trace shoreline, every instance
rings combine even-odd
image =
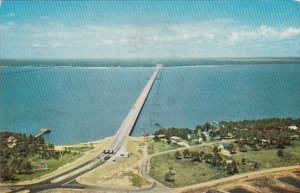
[[[93,145],[96,144],[100,143],[105,140],[107,139],[111,139],[115,136],[114,135],[112,136],[104,137],[103,139],[95,140],[87,142],[84,142],[72,144],[64,144],[66,145],[57,144],[59,145],[53,144],[55,147],[55,148],[59,148],[60,150],[60,148],[71,147],[76,147],[88,145],[93,144]],[[129,138],[136,139],[142,138],[142,136],[129,136]]]

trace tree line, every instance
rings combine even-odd
[[[67,151],[59,152],[54,149],[54,145],[45,141],[43,137],[35,137],[31,135],[28,136],[24,134],[19,133],[5,132],[0,132],[0,181],[4,182],[5,181],[13,181],[18,180],[17,175],[22,174],[33,174],[34,165],[32,163],[32,158],[45,159],[45,160],[50,159],[60,159],[61,154],[70,153]],[[9,141],[11,137],[12,141]]]

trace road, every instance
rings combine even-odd
[[[155,80],[159,71],[161,67],[161,65],[157,65],[156,69],[152,76],[149,80],[142,92],[135,103],[125,119],[122,123],[120,127],[115,135],[113,143],[112,143],[108,149],[109,150],[116,152],[121,148],[126,137],[131,133],[133,128],[147,98]]]
[[[18,192],[28,190],[31,192],[40,192],[44,190],[58,188],[69,188],[67,187],[73,188],[77,187],[78,188],[92,188],[91,186],[87,186],[76,183],[76,178],[106,163],[106,159],[110,159],[111,155],[107,155],[106,153],[100,152],[98,156],[83,163],[67,171],[53,177],[47,179],[41,182],[36,183],[25,186],[13,186],[7,187],[12,189],[12,192]],[[130,134],[136,122],[146,100],[149,94],[155,80],[160,69],[161,69],[161,65],[158,64],[155,71],[151,77],[135,103],[129,113],[125,119],[122,123],[117,132],[114,136],[114,140],[108,149],[113,154],[117,153],[123,145],[124,141]],[[66,176],[67,175],[71,176],[66,177],[62,180],[56,183],[52,183],[53,180]],[[87,167],[90,163],[95,163],[88,167]]]

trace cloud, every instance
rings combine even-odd
[[[36,49],[43,48],[45,47],[37,43],[34,44],[31,46]]]
[[[6,22],[8,23],[0,24],[0,31],[3,32],[12,30],[12,28],[14,28],[16,26],[14,22]]]
[[[54,43],[52,46],[53,48],[57,48],[62,47],[62,44],[58,43]]]
[[[123,56],[128,57],[147,57],[150,53],[154,56],[189,56],[195,54],[201,54],[205,56],[211,56],[215,53],[227,56],[232,53],[238,53],[237,50],[246,49],[253,49],[258,52],[258,50],[273,49],[281,43],[285,43],[286,47],[299,48],[299,44],[289,44],[300,36],[300,28],[289,26],[284,27],[266,26],[268,25],[254,26],[244,25],[233,20],[221,19],[211,21],[176,24],[154,25],[137,25],[111,26],[91,25],[73,26],[50,22],[46,25],[32,24],[19,24],[16,28],[13,23],[8,23],[0,25],[1,37],[7,43],[3,43],[3,47],[12,47],[11,50],[16,50],[18,47],[31,49],[33,53],[38,50],[46,56],[52,51],[57,51],[56,55],[63,54],[65,49],[65,54],[77,53],[86,56],[99,56],[103,53],[103,57]],[[12,42],[20,42],[14,48]]]
[[[101,44],[105,46],[111,46],[115,44],[115,41],[113,40],[108,40],[110,39],[106,40],[101,40],[100,43]]]
[[[300,0],[293,0],[296,2],[300,3]]]
[[[256,29],[244,30],[232,32],[229,38],[229,43],[230,45],[234,45],[239,42],[248,41],[275,41],[291,39],[300,37],[300,28],[289,27],[287,28],[279,29],[272,27],[264,25],[263,25]]]

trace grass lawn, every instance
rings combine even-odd
[[[175,149],[181,147],[176,144],[170,144],[166,142],[153,142],[155,141],[148,143],[148,153],[149,155],[161,152],[170,150]]]
[[[175,157],[175,152],[154,156],[151,160],[151,165],[150,174],[153,178],[162,183],[170,187],[180,187],[200,183],[222,178],[225,177],[230,176],[224,168],[219,169],[203,162],[193,162],[189,159],[181,159],[177,160]],[[290,147],[283,150],[284,152],[284,157],[277,157],[277,149],[254,151],[249,151],[244,153],[240,153],[229,158],[230,157],[223,156],[223,158],[228,159],[235,159],[238,167],[239,173],[243,173],[266,169],[300,164],[300,147]],[[172,172],[175,173],[175,182],[166,182],[164,179],[165,173],[168,172],[170,167],[173,168]],[[189,148],[190,151],[194,150],[203,151],[208,153],[212,153],[212,147],[206,146],[198,146],[200,147]],[[246,158],[246,164],[242,166],[242,158]],[[258,168],[254,169],[254,162],[258,162]]]
[[[295,140],[297,139],[293,140],[291,140],[291,146],[294,147],[300,147],[300,139]]]
[[[171,153],[163,154],[158,156],[154,156],[151,161],[151,167],[150,174],[153,178],[166,185],[172,187],[180,187],[193,184],[204,182],[220,178],[228,176],[227,172],[221,168],[220,171],[217,167],[213,167],[208,164],[196,162],[193,162],[189,159],[182,159],[176,160],[174,151]],[[175,182],[165,182],[164,179],[165,173],[169,171],[169,167],[173,168],[172,172],[176,173],[175,174]],[[208,153],[212,152],[212,148],[207,146],[199,146],[201,147],[190,148],[190,150],[194,150],[203,151]]]
[[[265,150],[255,151],[250,151],[233,156],[233,157],[237,162],[240,174],[241,173],[242,173],[260,170],[264,169],[268,169],[277,167],[281,167],[300,164],[300,147],[291,147],[283,149],[284,154],[282,158],[277,156],[277,151],[278,149]],[[254,161],[258,163],[258,169],[254,169],[253,165]],[[246,158],[246,165],[242,165],[242,158]]]

